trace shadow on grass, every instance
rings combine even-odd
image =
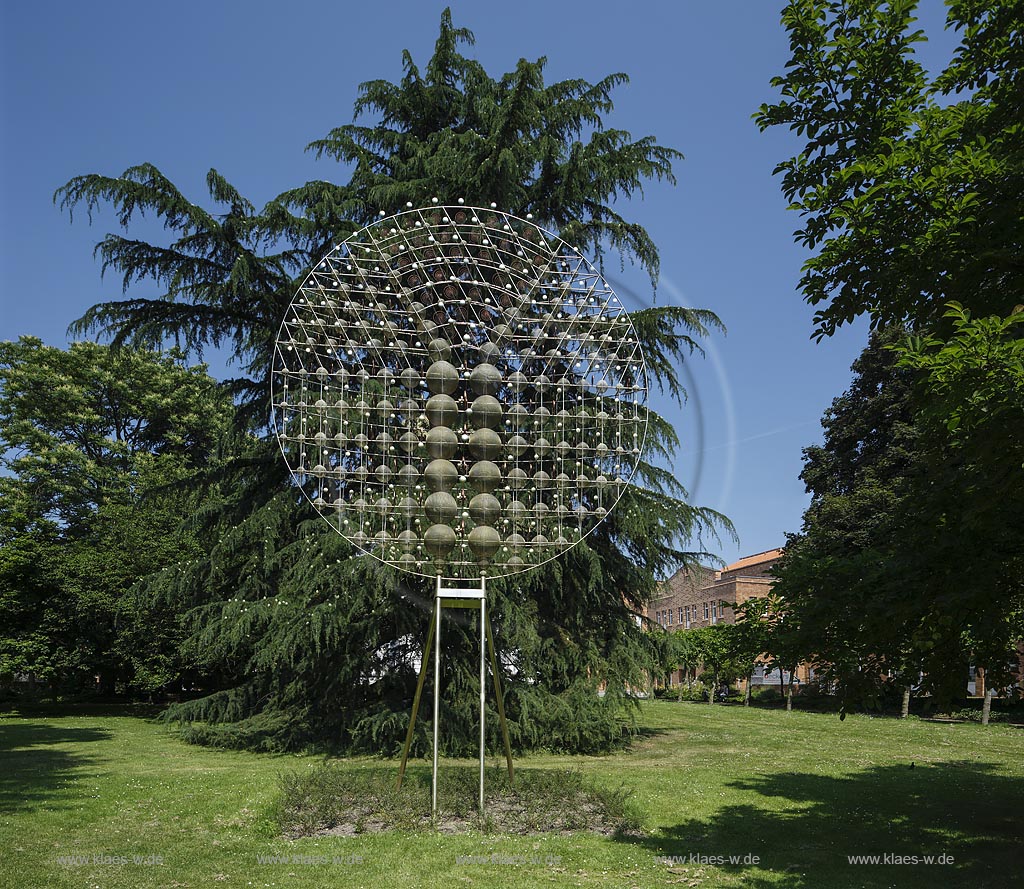
[[[639,726],[631,738],[633,742],[653,739],[664,735],[668,734],[668,730],[663,728]]]
[[[77,746],[75,752],[56,748],[56,745],[75,744],[108,740],[113,736],[106,729],[61,727],[31,722],[0,722],[0,813],[22,812],[43,806],[50,809],[62,806],[70,797],[65,791],[72,779],[74,770],[97,759]]]
[[[737,864],[733,869],[746,887],[784,887],[815,889],[820,887],[943,886],[1000,887],[1024,884],[1024,845],[1020,825],[1024,780],[996,773],[991,765],[972,762],[952,762],[932,765],[880,766],[838,777],[792,772],[758,776],[730,782],[730,787],[764,798],[751,804],[724,806],[707,819],[686,819],[656,834],[624,840],[644,847],[658,857],[671,857],[685,868],[692,855],[758,855],[760,869],[773,872],[770,877]],[[903,856],[953,856],[952,864],[851,863],[847,856],[888,854]]]
[[[127,717],[156,719],[165,708],[167,704],[155,704],[106,699],[90,699],[81,701],[11,700],[0,703],[0,714],[12,714],[28,718],[37,717],[50,719],[74,717]]]

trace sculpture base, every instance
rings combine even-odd
[[[441,616],[443,608],[479,608],[480,650],[480,684],[479,805],[480,813],[484,814],[485,718],[486,664],[489,651],[495,693],[510,783],[514,778],[509,738],[491,625],[487,609],[486,579],[482,577],[480,588],[445,588],[440,577],[437,581],[434,609],[426,640],[409,724],[396,786],[400,789],[405,772],[432,646],[434,642],[433,756],[431,810],[433,817],[437,815],[437,790],[439,743]]]

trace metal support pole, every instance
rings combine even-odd
[[[421,693],[433,640],[434,678],[433,755],[431,801],[432,817],[436,817],[438,810],[438,774],[439,756],[441,616],[443,607],[475,608],[479,600],[480,660],[479,809],[482,816],[485,809],[486,707],[486,675],[488,650],[490,656],[501,728],[511,781],[513,772],[511,754],[493,642],[493,638],[486,600],[486,580],[482,576],[480,589],[442,587],[442,577],[437,577],[433,622],[427,636],[411,717],[399,772],[397,786],[401,789]]]
[[[503,697],[500,683],[499,672],[490,620],[489,616],[486,622],[487,638],[490,650],[492,672],[499,717],[507,763],[510,787],[514,779],[514,775],[510,742],[503,702]]]
[[[480,601],[480,737],[479,760],[479,806],[481,817],[484,813],[484,787],[485,765],[485,701],[486,679],[486,578],[481,576],[481,590],[483,594]]]
[[[435,626],[435,618],[432,614],[428,627],[428,631],[422,656],[419,676],[413,701],[413,705],[399,771],[396,789],[401,789],[414,734],[414,730],[419,708],[423,688],[428,668]],[[435,611],[437,606],[435,601]]]
[[[440,575],[437,579],[437,591],[435,599],[435,638],[434,661],[434,695],[433,718],[433,758],[432,781],[432,818],[437,816],[437,793],[438,771],[439,735],[440,670],[441,632],[441,579]]]

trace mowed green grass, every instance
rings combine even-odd
[[[599,783],[630,788],[647,827],[646,837],[447,835],[429,832],[325,836],[292,841],[279,837],[273,814],[281,772],[314,768],[321,759],[221,751],[185,745],[161,724],[130,717],[11,714],[0,717],[0,887],[364,887],[378,889],[448,886],[767,887],[1007,887],[1024,884],[1024,730],[1010,726],[954,725],[852,716],[841,722],[833,715],[651,701],[643,706],[644,736],[627,752],[605,757],[529,756],[520,763],[531,768],[578,766]],[[847,855],[952,856],[952,864],[848,864]],[[380,768],[381,759],[347,760],[346,768]],[[690,861],[690,857],[736,856],[737,864]]]

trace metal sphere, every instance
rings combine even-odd
[[[469,532],[468,539],[470,548],[480,561],[485,563],[490,561],[498,550],[501,544],[501,537],[493,527],[485,525],[478,525]]]
[[[437,491],[429,495],[424,502],[424,511],[427,518],[430,522],[437,524],[451,523],[455,518],[458,512],[458,503],[452,495],[445,491]]]
[[[426,449],[429,456],[434,459],[450,459],[455,457],[458,446],[458,437],[450,428],[441,426],[430,429],[425,438]]]
[[[447,361],[451,358],[452,352],[451,347],[447,340],[440,338],[435,338],[429,342],[427,348],[430,359],[435,362],[440,361]]]
[[[455,424],[459,416],[459,409],[457,404],[451,396],[446,394],[437,394],[430,397],[426,403],[425,412],[431,427],[436,427],[440,426],[449,427]]]
[[[453,528],[446,524],[436,524],[428,528],[424,536],[424,546],[429,555],[435,559],[442,559],[450,553],[457,543],[457,535]]]
[[[423,475],[430,492],[450,491],[458,480],[459,473],[454,464],[445,459],[435,459],[428,464]]]
[[[428,389],[433,393],[438,394],[451,395],[457,390],[459,381],[459,372],[451,363],[445,360],[439,360],[432,363],[427,370],[426,379]]]
[[[473,490],[482,493],[492,493],[501,482],[501,470],[495,463],[485,460],[481,460],[474,463],[468,474],[468,478]]]
[[[502,410],[500,402],[493,395],[482,395],[474,399],[470,408],[472,415],[472,421],[475,426],[493,429],[501,422]]]
[[[492,395],[496,393],[501,382],[501,373],[495,366],[489,363],[483,363],[474,368],[470,376],[470,382],[473,392],[479,395]]]
[[[532,222],[492,209],[437,204],[378,220],[329,252],[306,276],[287,311],[277,338],[272,379],[272,412],[277,436],[293,478],[317,511],[353,544],[403,571],[448,577],[501,576],[535,567],[582,540],[615,505],[636,470],[646,434],[647,369],[631,320],[601,275],[575,249]]]
[[[500,458],[502,447],[501,439],[497,432],[488,428],[478,428],[468,436],[468,444],[471,455],[478,460],[494,461]]]
[[[469,505],[470,518],[478,525],[493,525],[501,515],[501,505],[497,498],[488,493],[481,493],[473,497]]]

